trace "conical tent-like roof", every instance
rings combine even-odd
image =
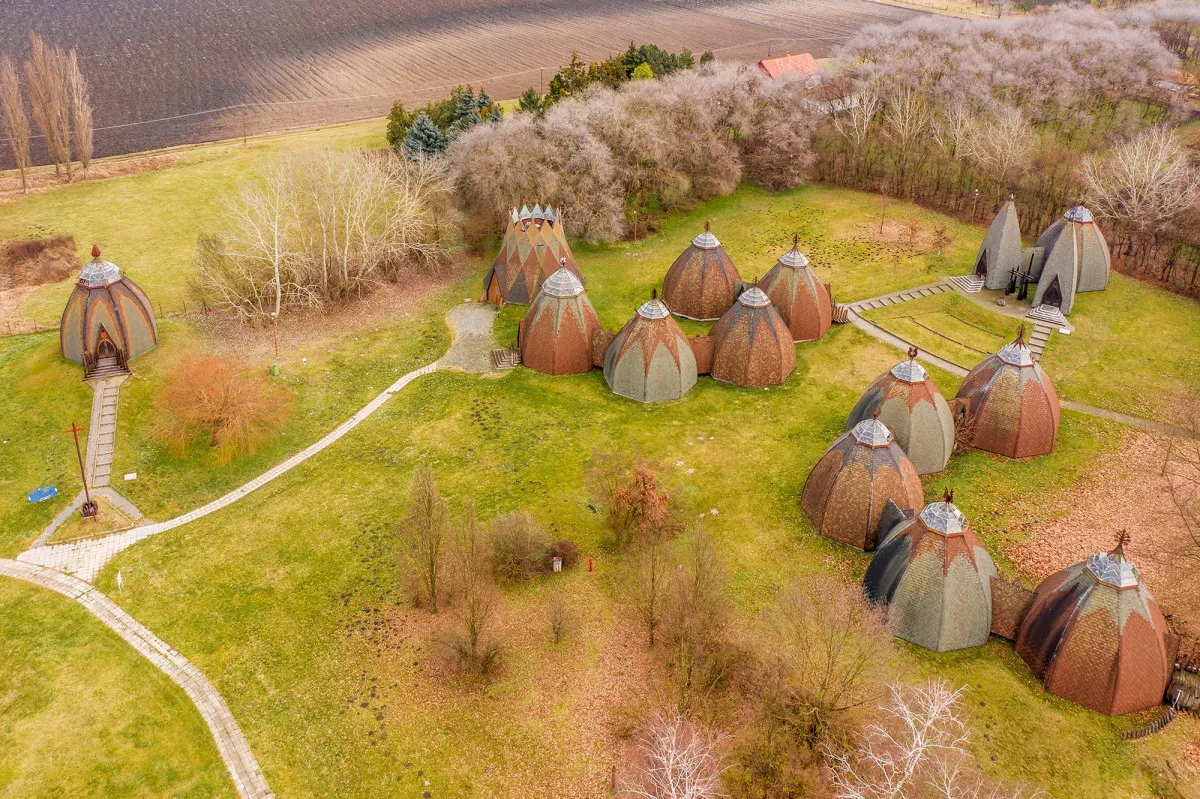
[[[781,257],[764,278],[757,282],[757,286],[766,293],[791,331],[794,341],[799,342],[820,339],[832,324],[832,303],[829,291],[820,281],[809,261],[798,249],[798,237],[794,237],[792,249]]]
[[[738,271],[706,223],[704,232],[698,235],[670,267],[663,284],[663,300],[675,315],[698,320],[715,320],[733,305],[740,277]]]
[[[565,267],[584,283],[567,242],[560,212],[548,207],[545,211],[538,205],[535,213],[525,206],[511,211],[503,242],[495,259],[484,278],[484,299],[496,303],[528,304],[536,294],[543,282],[559,269]]]
[[[1123,546],[1127,538],[1123,536],[1113,551],[1094,555],[1050,576],[1036,590],[1034,600],[1023,620],[1017,642],[1017,652],[1050,692],[1105,714],[1116,715],[1145,710],[1160,704],[1171,672],[1167,622],[1135,566],[1126,557]]]
[[[592,339],[602,326],[581,282],[570,270],[561,267],[542,286],[520,326],[520,351],[522,363],[530,368],[552,375],[575,374],[586,372],[592,368]]]
[[[881,543],[864,577],[863,590],[869,600],[888,606],[888,626],[893,635],[931,650],[940,652],[984,645],[989,635],[992,619],[991,579],[997,575],[993,561],[948,492],[944,501],[929,504],[916,516],[897,525]]]
[[[781,384],[796,369],[795,348],[790,331],[766,295],[758,287],[751,287],[723,314],[710,332],[714,345],[711,374],[714,379],[749,387],[761,387]]]
[[[920,474],[936,473],[945,469],[955,447],[955,426],[949,405],[926,371],[915,359],[917,352],[914,347],[909,353],[909,360],[900,362],[873,382],[854,407],[846,424],[847,431],[871,416],[875,409],[879,408],[879,420],[890,429]]]
[[[1044,303],[1055,304],[1065,314],[1070,313],[1076,292],[1097,291],[1105,289],[1109,280],[1111,268],[1111,258],[1108,246],[1090,211],[1082,206],[1076,206],[1068,211],[1039,236],[1035,246],[1043,250],[1040,271],[1035,276],[1038,283],[1033,302],[1034,307]],[[1054,301],[1055,293],[1059,299]]]
[[[961,385],[956,397],[966,402],[970,428],[971,443],[976,448],[1013,458],[1023,458],[1046,454],[1053,450],[1059,426],[1060,409],[1058,396],[1048,376],[1034,360],[1025,342],[1023,328],[1016,340],[974,366]]]
[[[60,348],[65,359],[84,364],[85,357],[97,359],[111,355],[116,349],[128,361],[157,345],[157,325],[151,304],[145,293],[114,264],[101,259],[99,247],[92,247],[93,260],[84,266],[64,309],[60,322]]]
[[[1002,290],[1007,287],[1011,279],[1013,270],[1020,270],[1022,263],[1022,242],[1019,218],[1013,197],[1010,195],[990,225],[981,246],[976,260],[975,275],[983,277],[985,289]]]
[[[869,552],[875,548],[881,516],[889,500],[902,510],[916,510],[923,502],[923,489],[919,475],[888,429],[875,418],[860,423],[833,443],[819,460],[806,480],[802,495],[802,508],[820,534]]]
[[[698,375],[695,358],[687,339],[663,302],[658,300],[656,291],[614,338],[605,354],[604,377],[614,393],[645,403],[668,401],[682,398],[697,381]]]

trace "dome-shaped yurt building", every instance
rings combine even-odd
[[[521,362],[530,368],[552,375],[578,374],[589,371],[593,367],[592,343],[595,333],[601,329],[600,322],[581,281],[568,268],[562,267],[544,282],[519,327],[520,352]]]
[[[1050,379],[1035,360],[1025,343],[1023,328],[1014,342],[1005,346],[995,355],[987,357],[972,369],[962,383],[956,396],[963,403],[968,422],[971,445],[980,449],[1013,458],[1023,458],[1051,453],[1056,440],[1060,417],[1059,399]]]
[[[1123,550],[1128,538],[1123,535],[1113,551],[1099,553],[1054,574],[1040,584],[1020,628],[1016,650],[1050,692],[1102,713],[1117,715],[1149,709],[1161,703],[1171,670],[1167,623],[1156,602]]]
[[[704,232],[697,236],[669,268],[663,286],[663,300],[675,315],[696,320],[716,320],[733,304],[741,278],[738,271],[718,240],[711,232],[706,221]]]
[[[765,293],[755,286],[740,294],[738,299],[721,317],[709,333],[713,343],[713,356],[710,374],[715,379],[747,387],[779,386],[794,371],[796,363],[795,348],[790,331]]]
[[[614,393],[645,403],[668,401],[682,398],[697,381],[698,374],[695,358],[687,339],[655,291],[651,299],[639,307],[635,315],[618,333],[607,349],[604,362],[604,377]]]
[[[791,331],[793,340],[797,342],[816,340],[825,334],[832,322],[832,302],[829,290],[819,279],[808,259],[798,249],[798,237],[794,237],[792,249],[781,257],[764,278],[757,282],[757,286],[768,296]]]
[[[492,265],[485,275],[483,300],[499,305],[504,303],[529,304],[541,286],[551,275],[564,266],[584,283],[567,242],[560,212],[548,207],[544,211],[539,204],[532,211],[527,207],[512,210],[501,247]]]
[[[63,356],[68,360],[83,364],[89,370],[118,368],[123,370],[125,363],[157,345],[157,326],[151,303],[144,292],[114,264],[101,259],[99,247],[92,247],[93,260],[85,265],[68,300],[60,321],[60,343]]]
[[[875,549],[881,516],[889,500],[902,510],[914,511],[923,505],[923,489],[919,475],[890,432],[879,420],[873,418],[861,422],[834,442],[821,457],[806,480],[802,494],[802,508],[818,531],[823,535],[866,551]]]
[[[893,635],[931,650],[941,652],[984,645],[989,637],[992,620],[992,596],[991,579],[998,574],[991,558],[948,492],[943,501],[930,503],[918,514],[893,528],[880,543],[864,577],[863,590],[868,600],[887,606],[887,624]]]
[[[921,475],[945,470],[955,446],[955,426],[949,405],[926,371],[916,360],[917,349],[911,348],[908,359],[897,364],[874,381],[856,404],[846,424],[847,431],[871,416],[875,409],[879,409],[879,420],[892,431],[898,442]]]
[[[1057,308],[1065,315],[1071,312],[1076,292],[1097,291],[1105,289],[1109,280],[1111,268],[1111,258],[1108,246],[1090,211],[1083,206],[1076,206],[1068,211],[1041,234],[1034,247],[1035,257],[1030,277],[1038,283],[1033,302],[1034,307],[1045,305]]]

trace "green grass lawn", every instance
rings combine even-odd
[[[57,334],[0,337],[0,557],[11,556],[22,550],[81,490],[82,486],[76,454],[71,436],[62,434],[75,419],[85,428],[89,423],[92,391],[82,380],[81,367],[61,359]],[[34,505],[27,501],[28,493],[44,484],[58,487],[57,497]]]
[[[988,310],[954,292],[943,293],[865,312],[864,317],[924,350],[968,369],[1013,339],[1020,321]]]
[[[195,303],[187,295],[197,234],[219,225],[225,197],[251,176],[259,161],[284,150],[312,146],[360,147],[384,145],[382,120],[367,121],[289,134],[251,138],[247,147],[236,141],[177,151],[178,162],[173,166],[126,177],[78,183],[0,206],[0,238],[35,238],[67,233],[74,237],[82,261],[89,260],[92,243],[100,244],[106,258],[116,263],[146,291],[160,314],[174,314]],[[55,327],[74,282],[73,278],[37,290],[24,301],[21,312],[28,320]]]
[[[617,563],[580,481],[593,451],[641,452],[663,464],[668,481],[713,534],[730,568],[729,592],[741,614],[752,615],[787,581],[818,570],[859,577],[869,558],[816,536],[797,507],[803,480],[867,382],[897,359],[895,351],[844,325],[819,344],[800,345],[798,371],[784,386],[766,391],[730,388],[706,378],[681,402],[650,408],[611,395],[598,372],[554,379],[521,368],[496,381],[444,373],[420,379],[338,444],[230,509],[129,550],[107,567],[98,584],[111,593],[117,568],[126,576],[121,604],[196,661],[221,687],[276,791],[287,796],[382,795],[395,783],[400,796],[416,796],[415,769],[436,785],[435,795],[544,795],[544,784],[561,784],[588,796],[616,754],[603,737],[580,737],[590,714],[613,710],[582,705],[572,691],[558,698],[545,662],[555,658],[573,681],[588,685],[615,655],[612,575]],[[514,642],[505,671],[487,688],[433,674],[424,614],[401,611],[392,531],[402,512],[411,470],[420,462],[430,464],[455,505],[471,497],[484,519],[503,509],[527,508],[558,535],[574,539],[598,569],[568,576],[570,589],[588,609],[580,652],[566,658],[531,627],[546,580],[508,595],[504,611]],[[975,742],[986,768],[999,774],[1047,784],[1056,796],[1091,797],[1147,793],[1155,787],[1156,753],[1114,741],[1131,720],[1114,721],[1044,697],[1007,645],[945,657],[902,649],[902,670],[913,675],[935,672],[967,688],[973,715],[990,738]],[[1041,500],[1083,473],[1098,454],[1119,441],[1117,425],[1067,413],[1059,448],[1050,456],[1020,463],[973,452],[927,482],[930,498],[949,484],[991,549],[1019,539],[1030,508],[1053,515]],[[1155,744],[1174,757],[1191,728],[1185,724]],[[1032,760],[1019,744],[1037,728],[1041,753]],[[540,758],[538,753],[560,751],[566,739],[576,757]]]
[[[0,798],[37,797],[190,797],[197,799],[237,796],[209,732],[185,693],[118,636],[74,602],[44,589],[5,579],[0,585]]]

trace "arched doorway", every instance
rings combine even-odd
[[[118,351],[115,343],[111,338],[105,329],[101,327],[98,337],[95,352],[95,356],[98,362],[108,359],[116,359]]]
[[[986,278],[987,272],[987,253],[985,250],[980,256],[976,264],[974,274],[977,277],[982,278]]]

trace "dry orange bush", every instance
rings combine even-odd
[[[222,463],[227,463],[234,458],[253,453],[271,433],[279,430],[292,415],[291,398],[287,391],[233,359],[210,356],[199,356],[183,359],[158,397],[156,431],[158,438],[177,456],[181,457],[192,443],[205,438]]]

